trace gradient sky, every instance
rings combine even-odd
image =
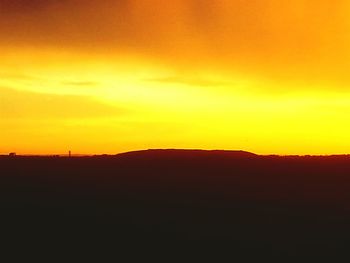
[[[66,153],[69,149],[74,153],[114,153],[139,149],[166,148],[241,149],[263,154],[329,154],[350,153],[350,2],[343,0],[287,0],[117,0],[0,0],[0,153],[16,152],[26,154]]]

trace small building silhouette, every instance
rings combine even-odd
[[[12,152],[10,153],[9,154],[10,157],[15,157],[16,155],[16,153],[14,152]]]

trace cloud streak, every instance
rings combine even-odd
[[[40,93],[25,91],[21,91],[8,88],[0,87],[1,96],[0,99],[0,116],[4,119],[58,119],[88,119],[110,117],[114,117],[126,114],[128,110],[107,105],[86,96],[70,95],[60,95]]]
[[[222,81],[220,81],[202,78],[191,78],[179,77],[176,76],[172,77],[158,78],[150,79],[146,79],[146,81],[162,83],[167,84],[181,84],[196,87],[209,87],[226,86],[231,84],[233,83]]]
[[[88,87],[95,87],[99,84],[98,82],[88,81],[63,81],[65,82],[61,82],[61,84],[69,86]]]

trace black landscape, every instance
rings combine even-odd
[[[241,151],[159,150],[148,150],[115,155],[80,157],[46,157],[0,156],[1,219],[9,234],[8,242],[28,241],[34,235],[46,240],[59,239],[74,243],[99,243],[106,239],[111,247],[119,241],[126,246],[165,245],[174,242],[181,244],[203,244],[212,245],[221,243],[229,246],[233,256],[256,256],[260,255],[296,257],[303,255],[318,255],[322,252],[331,256],[347,253],[347,245],[350,240],[350,156],[261,156]]]

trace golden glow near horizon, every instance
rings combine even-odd
[[[176,0],[165,3],[159,0],[137,1],[84,1],[78,0],[56,1],[40,1],[0,0],[0,153],[17,152],[21,154],[65,153],[69,150],[78,153],[114,153],[138,149],[165,148],[240,149],[263,154],[329,154],[350,152],[350,94],[349,84],[350,4],[345,1],[283,1],[279,0],[245,1],[220,0],[216,1]]]

